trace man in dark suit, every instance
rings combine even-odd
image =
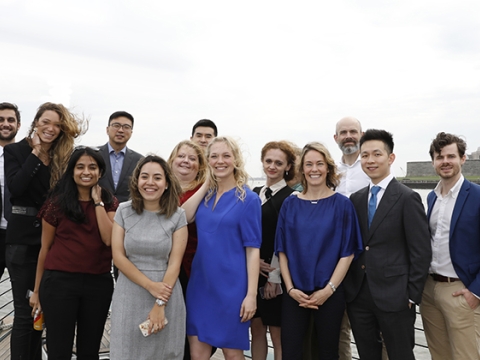
[[[430,147],[430,154],[435,171],[440,177],[440,181],[436,187],[428,196],[428,218],[431,236],[432,260],[422,299],[421,311],[425,333],[431,355],[433,360],[480,359],[480,234],[480,187],[465,179],[462,173],[462,167],[466,160],[466,142],[455,135],[443,133],[437,134]]]
[[[367,130],[360,140],[360,153],[362,169],[370,177],[370,185],[352,194],[350,198],[356,209],[363,237],[364,251],[352,264],[344,282],[346,292],[347,310],[360,358],[364,360],[382,360],[382,344],[379,338],[378,328],[382,333],[390,360],[406,360],[415,359],[413,352],[414,342],[415,305],[420,303],[431,257],[428,226],[423,205],[419,195],[396,180],[390,172],[390,166],[395,161],[393,136],[384,130]]]
[[[7,221],[9,213],[11,213],[11,204],[8,189],[5,185],[4,166],[4,157],[3,148],[7,145],[15,142],[15,137],[21,125],[20,120],[21,120],[18,108],[15,104],[4,102],[0,104],[0,184],[1,188],[0,209],[0,280],[6,267],[5,256],[6,243],[5,245],[6,235]]]
[[[117,111],[110,116],[106,130],[109,137],[109,142],[100,147],[100,152],[106,163],[107,167],[106,173],[99,181],[100,186],[111,191],[117,199],[121,202],[129,200],[129,181],[135,167],[142,155],[128,148],[127,144],[133,132],[134,119],[132,115],[124,111]]]

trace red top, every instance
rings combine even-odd
[[[189,279],[190,276],[193,259],[196,252],[198,239],[197,238],[197,231],[195,222],[191,222],[193,223],[188,224],[188,237],[187,244],[182,262],[182,265]],[[192,196],[198,191],[202,184],[199,184],[197,187],[182,194],[180,198],[180,206],[184,203]]]
[[[97,222],[95,211],[95,207],[93,201],[79,201],[83,211],[86,215],[86,223],[76,223],[69,219],[61,213],[59,208],[49,199],[45,203],[40,211],[38,216],[56,228],[53,243],[46,257],[44,267],[47,270],[53,270],[78,273],[101,274],[109,272],[111,268],[111,262],[112,258],[111,247],[104,244],[101,238]],[[104,207],[107,212],[115,212],[118,206],[118,201],[115,197],[113,203]]]

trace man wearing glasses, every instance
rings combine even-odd
[[[100,147],[100,152],[105,161],[107,166],[107,170],[104,176],[99,181],[100,186],[109,189],[119,202],[126,202],[129,198],[129,180],[138,161],[142,155],[128,148],[127,143],[131,136],[133,131],[134,119],[132,115],[124,111],[117,111],[110,116],[106,130],[109,140],[106,144]]]

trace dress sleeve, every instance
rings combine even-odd
[[[289,198],[286,198],[281,207],[277,223],[277,226],[275,236],[275,254],[278,258],[280,252],[285,252],[285,231],[286,219],[288,208],[288,202]]]
[[[106,204],[105,207],[106,212],[115,212],[119,206],[119,202],[117,198],[115,197],[113,197],[113,199],[111,203],[110,204]]]
[[[358,219],[353,205],[350,201],[345,203],[345,207],[343,223],[343,237],[342,242],[341,257],[346,257],[354,254],[355,259],[363,250],[363,244],[360,227],[358,221]]]
[[[247,196],[244,203],[244,208],[241,214],[240,228],[240,232],[242,241],[244,247],[249,247],[260,248],[262,240],[261,223],[261,202],[259,198],[256,194],[251,194],[251,196]]]
[[[175,226],[174,231],[174,232],[185,226],[188,224],[186,219],[185,210],[181,208],[178,208],[177,211],[178,216],[178,220]]]
[[[127,208],[123,205],[127,203],[122,203],[122,204],[118,206],[118,208],[114,217],[114,221],[118,224],[123,228],[125,228],[124,217],[124,212],[126,209]]]

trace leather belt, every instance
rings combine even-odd
[[[12,214],[15,214],[29,216],[36,216],[38,212],[38,211],[35,207],[31,207],[15,206],[16,205],[12,206]]]
[[[430,274],[434,281],[441,282],[445,282],[452,283],[450,282],[460,281],[460,279],[458,278],[452,278],[437,274]]]

